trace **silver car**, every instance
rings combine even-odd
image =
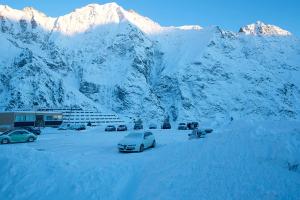
[[[154,148],[156,145],[156,141],[154,136],[152,132],[148,131],[144,132],[132,132],[130,133],[121,140],[118,145],[118,148],[120,152],[142,152],[147,148]]]

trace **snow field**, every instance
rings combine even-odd
[[[299,199],[300,193],[300,168],[289,169],[289,165],[295,165],[300,163],[300,129],[299,122],[235,122],[224,126],[214,127],[214,132],[202,139],[188,140],[188,131],[166,130],[153,130],[158,144],[156,148],[147,150],[142,153],[118,153],[117,144],[127,133],[106,133],[100,128],[95,128],[80,132],[72,131],[60,131],[53,129],[46,129],[36,142],[32,143],[0,145],[0,199]]]

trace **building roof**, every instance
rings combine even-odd
[[[16,113],[21,114],[29,114],[42,115],[51,114],[55,114],[62,115],[62,113],[60,112],[48,112],[42,111],[44,112],[38,111],[2,111],[4,112],[0,112],[0,114],[12,114],[10,113],[18,114]]]

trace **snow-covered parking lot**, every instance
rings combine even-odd
[[[153,130],[157,143],[156,148],[146,150],[142,153],[118,153],[117,144],[128,132],[105,133],[102,128],[94,128],[83,131],[59,131],[55,129],[48,129],[33,143],[28,143],[0,145],[0,199],[113,199],[272,199],[300,199],[300,136],[300,127],[299,122],[283,122],[237,123],[215,128],[214,132],[198,140],[188,140],[188,131],[166,130]]]

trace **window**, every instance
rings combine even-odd
[[[25,114],[18,114],[17,116],[16,114],[15,121],[16,122],[31,122],[36,120],[36,119],[35,115],[31,114],[32,115],[28,114],[27,115]]]
[[[45,120],[48,121],[52,121],[53,120],[53,116],[45,116]]]
[[[14,136],[15,135],[21,135],[22,133],[22,131],[15,131],[10,134],[10,135]]]
[[[22,134],[28,134],[30,133],[26,131],[22,131]]]
[[[46,115],[45,118],[46,121],[57,121],[62,120],[62,115]]]
[[[146,132],[144,133],[145,137],[147,137],[153,134],[150,132]]]

